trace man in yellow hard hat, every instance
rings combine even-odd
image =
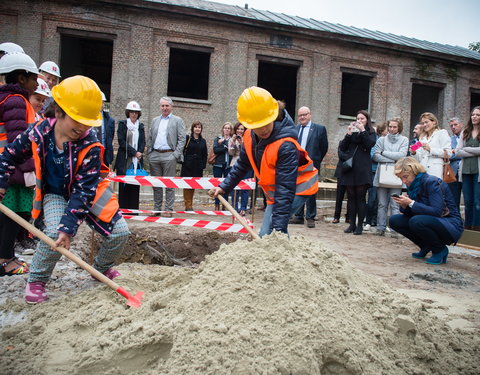
[[[262,227],[259,236],[269,234],[274,230],[287,233],[288,222],[293,213],[304,204],[308,196],[314,194],[318,191],[318,170],[314,168],[312,161],[301,147],[297,141],[298,133],[292,120],[285,109],[283,103],[276,101],[267,90],[257,87],[251,87],[244,90],[237,102],[237,118],[247,129],[244,134],[243,145],[241,149],[239,158],[230,173],[218,187],[210,190],[210,195],[215,196],[219,194],[228,193],[241,181],[249,170],[253,170],[266,197],[267,201]]]
[[[104,149],[91,128],[101,126],[101,114],[102,100],[100,91],[95,81],[83,76],[75,76],[66,79],[52,89],[52,95],[54,100],[55,118],[49,118],[33,125],[6,147],[4,153],[0,155],[0,201],[5,194],[13,166],[33,157],[35,166],[36,186],[31,217],[44,224],[46,234],[56,241],[56,245],[68,248],[79,227],[83,220],[103,236],[99,252],[94,261],[94,267],[110,279],[117,277],[120,273],[112,268],[129,235],[128,227],[120,212],[116,196],[110,186],[110,181],[103,178],[110,171],[103,163]],[[50,249],[48,245],[40,241],[32,261],[29,277],[25,292],[26,302],[32,304],[44,302],[48,299],[45,291],[45,287],[61,254]]]

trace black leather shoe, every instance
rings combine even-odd
[[[356,226],[352,225],[351,225],[345,229],[344,232],[345,233],[351,233],[355,231],[356,230]]]

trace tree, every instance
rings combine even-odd
[[[479,52],[480,54],[480,42],[473,42],[469,44],[468,48],[473,51]]]

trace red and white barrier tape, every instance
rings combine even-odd
[[[233,215],[228,211],[168,211],[172,213],[179,214],[189,214],[210,215],[231,216]],[[149,214],[161,213],[160,214],[167,212],[167,211],[163,211],[147,210],[125,209],[120,209],[120,211],[124,214],[140,213]]]
[[[224,223],[211,221],[201,220],[174,218],[150,217],[140,216],[136,216],[124,215],[125,220],[126,219],[147,222],[154,222],[164,224],[178,225],[183,226],[192,227],[203,228],[226,232],[239,233],[248,233],[248,231],[240,224]]]
[[[113,181],[136,185],[169,188],[194,189],[210,189],[218,186],[225,178],[195,177],[170,177],[148,176],[117,176],[109,175],[109,179]],[[251,178],[252,179],[246,179],[239,182],[235,189],[240,190],[251,190],[255,189],[255,179]]]

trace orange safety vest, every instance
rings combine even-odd
[[[103,178],[97,186],[96,194],[91,207],[90,208],[90,212],[102,221],[108,223],[110,222],[119,209],[119,205],[116,193],[113,190],[111,186],[111,181],[106,178],[110,170],[103,162],[104,147],[101,143],[95,142],[81,150],[78,155],[77,163],[73,175],[75,175],[82,164],[86,155],[91,148],[97,146],[101,148],[101,156],[102,164],[100,172]],[[36,184],[35,193],[33,201],[32,216],[35,219],[39,217],[42,210],[44,193],[42,189],[42,165],[39,153],[39,147],[36,143],[32,141],[33,158],[35,165]]]
[[[252,138],[251,131],[247,131],[244,136],[244,146],[251,165],[258,180],[258,182],[265,194],[268,203],[273,205],[276,183],[276,166],[278,158],[278,152],[281,145],[285,142],[292,142],[307,161],[304,165],[299,165],[297,175],[295,195],[312,195],[317,193],[318,189],[318,170],[313,166],[313,162],[310,158],[307,153],[294,138],[288,137],[280,139],[271,143],[266,146],[261,162],[261,174],[258,169],[254,157],[252,147]]]
[[[27,124],[35,123],[35,112],[33,108],[27,99],[23,95],[17,94],[9,94],[0,102],[0,106],[9,98],[13,96],[18,96],[25,100],[26,108],[25,120]],[[5,147],[8,143],[7,132],[5,127],[5,123],[3,120],[0,124],[0,153],[3,152]]]

